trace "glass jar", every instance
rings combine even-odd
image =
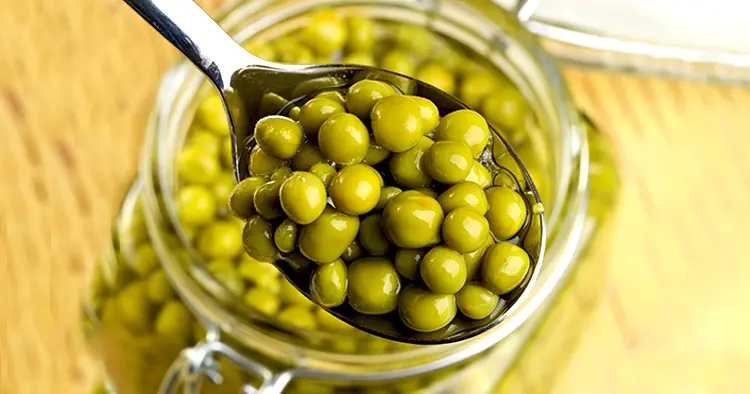
[[[240,223],[228,214],[224,203],[233,184],[224,111],[199,72],[186,62],[177,63],[164,78],[149,125],[139,173],[123,203],[113,234],[102,256],[86,310],[88,339],[101,359],[112,389],[121,394],[171,393],[183,388],[185,393],[340,393],[489,393],[496,389],[534,332],[547,325],[544,320],[572,272],[583,272],[583,254],[613,208],[618,182],[607,139],[578,114],[555,64],[511,15],[488,1],[408,0],[391,1],[254,1],[228,6],[217,19],[230,34],[260,56],[287,62],[344,61],[381,63],[392,52],[408,55],[418,78],[427,80],[468,100],[481,98],[476,106],[516,147],[536,182],[545,205],[548,234],[545,261],[529,297],[496,328],[471,340],[440,346],[403,345],[364,334],[336,320],[295,291],[272,267],[243,256]],[[366,53],[359,48],[324,58],[298,43],[307,40],[297,31],[315,22],[315,16],[330,9],[342,17],[363,16],[367,19],[346,19],[351,33],[374,20],[375,37]],[[493,89],[480,98],[467,82],[478,72],[505,89],[499,104]],[[358,45],[367,37],[351,34],[348,41],[359,40]]]

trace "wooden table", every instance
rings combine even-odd
[[[646,393],[746,393],[745,376],[750,369],[750,285],[750,255],[745,250],[750,230],[750,89],[571,69],[564,71],[580,105],[612,136],[619,155],[623,184],[620,214],[614,226],[614,250],[606,290],[569,365],[556,382],[555,394]],[[159,75],[178,55],[120,2],[96,0],[0,2],[0,126],[2,130],[0,147],[0,312],[0,394],[82,394],[94,371],[78,332],[77,312],[88,273],[111,225],[122,191],[136,171],[136,157]],[[123,58],[122,53],[140,53],[138,58]],[[211,10],[220,1],[202,1]]]

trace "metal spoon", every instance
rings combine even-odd
[[[406,76],[380,69],[356,65],[290,65],[266,61],[251,54],[238,44],[196,4],[190,0],[124,0],[128,4],[204,73],[220,93],[225,105],[232,134],[232,147],[237,180],[248,177],[247,153],[254,142],[251,133],[256,122],[263,116],[287,111],[293,103],[302,102],[315,93],[325,89],[344,88],[362,79],[374,79],[390,83],[405,94],[422,96],[432,100],[443,114],[467,107],[454,97],[432,86]],[[529,251],[532,258],[532,266],[524,284],[509,295],[505,295],[494,312],[484,320],[473,320],[459,316],[445,328],[429,333],[420,333],[409,329],[402,324],[396,312],[387,315],[373,316],[359,314],[346,304],[329,310],[333,315],[366,332],[395,341],[417,344],[440,344],[454,342],[474,337],[502,323],[529,296],[526,290],[537,277],[540,269],[544,246],[543,240],[535,251]],[[502,143],[518,167],[515,173],[522,173],[524,179],[516,185],[524,184],[530,211],[539,216],[540,225],[532,227],[529,219],[514,241],[520,243],[533,231],[538,239],[544,240],[544,225],[538,193],[528,173],[515,152],[500,134],[492,130],[493,143]],[[287,257],[278,260],[276,264],[284,276],[310,299],[309,284],[312,268],[305,264],[300,264],[293,258]],[[492,166],[492,154],[485,156],[486,164]]]

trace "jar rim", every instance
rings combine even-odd
[[[196,282],[207,282],[211,288],[220,287],[217,280],[210,275],[198,278],[178,264],[173,256],[169,256],[167,244],[163,233],[157,230],[166,224],[172,228],[179,229],[173,205],[166,207],[158,202],[157,194],[170,195],[173,174],[171,156],[165,153],[171,149],[177,125],[170,115],[176,105],[188,106],[187,102],[178,100],[180,88],[187,89],[183,94],[196,93],[203,78],[185,61],[181,61],[168,71],[161,84],[150,124],[143,157],[144,207],[152,240],[168,274],[183,279],[174,281],[178,291],[209,326],[229,328],[231,335],[245,338],[243,345],[252,347],[251,343],[263,343],[274,349],[265,349],[274,358],[302,357],[316,361],[307,363],[305,370],[313,370],[330,378],[343,378],[351,380],[390,379],[416,374],[449,366],[483,352],[498,343],[525,322],[555,287],[567,270],[568,264],[559,265],[556,269],[546,272],[546,279],[539,278],[519,301],[519,307],[507,317],[506,321],[483,335],[460,343],[435,346],[426,346],[385,355],[358,355],[332,353],[306,348],[274,338],[235,316],[217,300],[207,300],[195,295],[208,292]],[[493,3],[494,11],[503,18],[504,27],[498,26],[507,36],[519,41],[546,80],[555,119],[561,130],[571,141],[564,140],[560,147],[562,151],[561,166],[567,168],[569,173],[560,176],[571,181],[561,182],[556,194],[575,192],[574,198],[565,198],[566,220],[557,230],[558,234],[566,233],[565,244],[554,243],[547,246],[546,262],[558,256],[562,261],[571,262],[580,233],[586,204],[588,165],[587,150],[578,118],[563,80],[552,58],[539,47],[531,34],[509,13]],[[232,23],[242,23],[249,20],[241,17],[276,2],[264,0],[230,2],[216,20],[230,32],[233,28]],[[411,365],[404,368],[372,372],[361,369],[377,365],[389,365],[397,361],[412,362],[430,356],[430,362]],[[363,1],[316,1],[315,7],[330,5],[374,3]],[[294,4],[294,12],[304,12],[313,6]],[[270,24],[274,19],[264,19],[263,23]],[[405,1],[398,0],[399,6],[404,7]],[[184,239],[188,250],[193,247]],[[240,35],[236,38],[243,41],[247,38]],[[173,199],[164,198],[169,205]],[[253,31],[257,32],[259,27],[254,25]],[[293,12],[289,7],[287,16]]]

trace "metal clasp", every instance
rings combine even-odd
[[[514,12],[519,21],[525,23],[531,18],[538,7],[541,0],[518,0],[515,6]]]
[[[215,358],[216,353],[232,361],[243,370],[258,377],[261,383],[259,388],[248,384],[244,385],[241,394],[280,394],[294,375],[289,371],[274,373],[263,365],[246,357],[231,347],[221,341],[216,331],[209,331],[205,339],[194,346],[183,350],[167,371],[159,389],[159,394],[178,394],[179,387],[183,388],[181,394],[199,394],[204,377],[208,379],[215,384],[221,384],[223,380]]]

